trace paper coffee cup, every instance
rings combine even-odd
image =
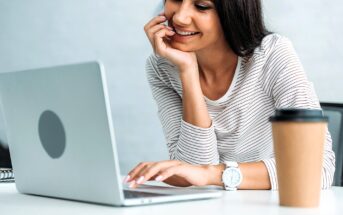
[[[327,127],[328,118],[324,116],[322,110],[296,109],[279,109],[274,113],[276,114],[269,119],[272,124],[272,128],[277,175],[279,190],[279,197],[280,205],[284,206],[301,207],[316,207],[319,205],[321,185],[321,174],[323,162],[323,154],[325,138]]]

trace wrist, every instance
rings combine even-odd
[[[189,85],[194,86],[194,84],[197,84],[200,88],[200,78],[198,68],[193,66],[185,69],[180,69],[179,72],[179,76],[181,81],[183,85]]]
[[[222,178],[222,174],[225,169],[225,164],[218,164],[216,165],[209,165],[208,168],[208,184],[206,185],[210,185],[223,186]]]
[[[199,73],[198,69],[198,65],[197,62],[191,62],[189,63],[185,63],[181,65],[179,65],[177,66],[179,70],[180,75],[183,74],[187,74],[194,73],[198,74]]]

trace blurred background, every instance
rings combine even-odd
[[[143,25],[162,10],[161,0],[133,0],[129,1],[109,0],[0,0],[0,72],[5,72],[94,60],[101,60],[104,64],[107,74],[113,116],[122,172],[125,173],[140,161],[146,161],[168,159],[167,151],[155,104],[145,77],[145,60],[152,51],[149,43],[144,34]],[[285,1],[263,0],[266,22],[270,30],[289,37],[293,43],[306,70],[309,78],[314,84],[317,93],[321,101],[334,102],[343,102],[343,74],[342,70],[343,44],[341,37],[343,33],[343,1],[337,0],[330,1],[318,0],[289,0]],[[0,140],[5,148],[7,143],[4,115],[0,114]]]

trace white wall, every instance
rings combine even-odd
[[[342,38],[343,32],[343,1],[339,0],[326,1],[324,0],[289,0],[285,1],[263,0],[266,18],[269,27],[273,30],[289,37],[293,43],[298,53],[310,80],[314,82],[316,91],[321,101],[327,101],[343,103],[343,42]]]
[[[144,24],[155,14],[160,1],[156,0],[145,1],[97,0],[0,0],[0,71],[4,72],[91,60],[100,59],[105,65],[109,82],[109,88],[116,135],[118,141],[122,171],[126,172],[141,160],[158,160],[168,158],[161,127],[156,114],[156,109],[145,75],[145,60],[151,52],[150,44],[146,38],[143,29]],[[4,141],[3,122],[0,116],[0,138]]]
[[[158,160],[167,158],[167,152],[161,128],[156,113],[156,107],[152,99],[144,71],[145,59],[152,51],[143,31],[143,25],[150,19],[153,14],[157,14],[157,8],[161,0],[133,0],[129,1],[121,0],[0,0],[0,72],[4,72],[98,59],[104,62],[109,80],[111,102],[114,115],[114,121],[119,147],[121,165],[124,173],[141,160]],[[343,18],[341,14],[343,1],[339,0],[328,1],[320,0],[290,0],[284,1],[264,0],[267,22],[271,29],[287,36],[293,41],[310,79],[314,82],[318,95],[322,101],[330,101],[343,102],[343,74],[341,70],[342,62],[343,43],[340,35],[343,35]],[[4,141],[3,123],[0,115],[0,138]]]

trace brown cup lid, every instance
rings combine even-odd
[[[269,120],[270,122],[285,121],[289,121],[308,122],[326,122],[328,121],[328,117],[324,115],[322,110],[318,109],[278,109],[275,111],[275,115],[270,117]]]

